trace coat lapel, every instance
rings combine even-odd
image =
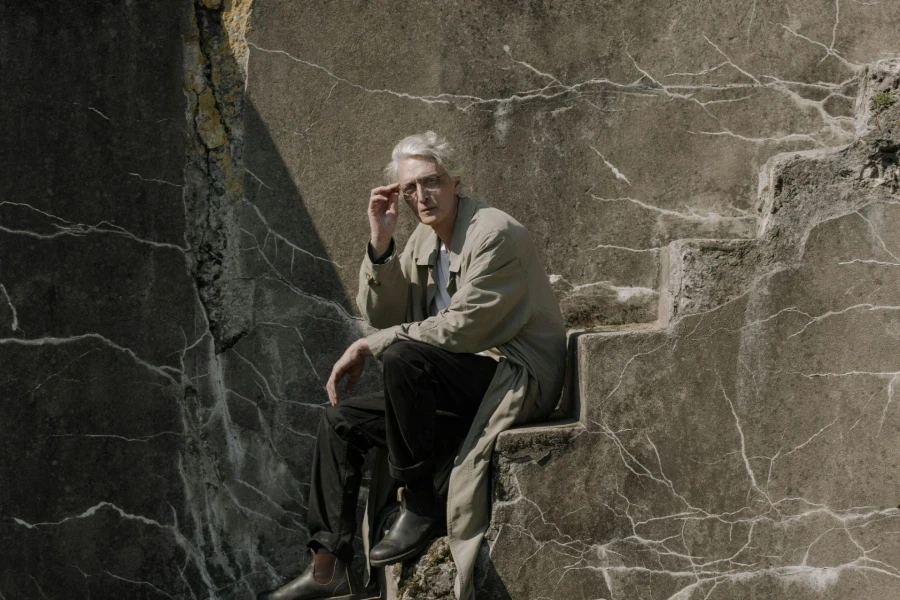
[[[429,309],[436,294],[436,285],[434,279],[434,266],[436,262],[438,250],[438,239],[436,234],[433,230],[429,229],[416,246],[414,250],[415,262],[418,269],[423,269],[427,271],[425,295],[424,299],[425,304],[422,308],[422,314],[427,317]]]
[[[467,197],[460,197],[457,212],[456,220],[449,250],[450,254],[450,273],[458,273],[460,266],[460,258],[468,233],[469,227],[475,215],[477,207],[475,201]]]
[[[477,207],[475,202],[470,198],[464,196],[459,198],[456,220],[449,250],[450,256],[448,287],[448,293],[451,299],[457,290],[457,282],[459,275],[461,259],[460,259],[467,237],[470,226],[474,218]]]
[[[450,257],[448,285],[448,294],[452,298],[457,289],[457,284],[461,263],[461,254],[467,238],[469,228],[477,210],[476,202],[469,197],[460,197],[449,251]],[[427,267],[426,291],[424,301],[423,314],[428,315],[428,311],[437,293],[434,277],[434,269],[439,249],[439,241],[435,232],[430,230],[417,242],[414,252],[416,267]]]

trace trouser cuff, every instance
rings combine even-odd
[[[432,480],[435,470],[435,465],[433,456],[429,457],[421,462],[405,467],[400,467],[396,466],[390,456],[388,457],[389,471],[391,476],[405,483],[409,483],[425,479]]]
[[[316,532],[309,540],[307,545],[314,552],[321,547],[333,554],[346,564],[349,565],[353,558],[354,552],[351,544],[338,539],[336,535],[326,532]]]

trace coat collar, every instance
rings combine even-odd
[[[474,220],[477,210],[476,202],[468,197],[462,196],[459,200],[455,224],[450,246],[450,265],[449,270],[454,273],[458,273],[461,253],[466,240],[470,224]],[[416,264],[421,266],[425,265],[434,266],[439,246],[439,240],[434,230],[428,228],[428,232],[424,235],[414,249],[415,260]]]

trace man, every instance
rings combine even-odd
[[[370,448],[386,449],[390,475],[402,485],[402,509],[390,529],[368,554],[369,565],[379,567],[413,558],[447,525],[451,550],[458,569],[456,591],[458,598],[471,598],[473,565],[489,519],[488,467],[496,435],[515,423],[544,419],[555,409],[564,379],[565,333],[558,304],[528,232],[510,216],[485,204],[461,195],[461,181],[448,143],[432,132],[407,137],[396,145],[386,172],[392,183],[372,190],[368,206],[370,240],[360,273],[358,307],[368,322],[381,330],[352,344],[334,366],[326,387],[331,404],[320,424],[312,470],[308,520],[313,561],[303,574],[275,591],[260,593],[259,600],[355,599],[348,577],[363,456]],[[347,377],[345,393],[350,394],[370,355],[382,360],[384,394],[345,398],[337,386]],[[399,255],[393,239],[402,198],[420,223]],[[439,448],[449,446],[454,459],[446,505],[434,487],[436,469],[445,463]],[[369,496],[369,516],[379,483],[375,478]]]

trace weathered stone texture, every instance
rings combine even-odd
[[[834,146],[851,142],[856,134],[855,106],[857,75],[864,64],[900,52],[896,42],[897,13],[883,4],[819,1],[797,3],[545,2],[494,6],[463,3],[318,4],[257,0],[249,43],[250,97],[285,161],[328,256],[344,268],[338,272],[345,289],[355,289],[355,268],[366,223],[334,208],[359,206],[378,179],[393,142],[411,132],[432,128],[449,135],[461,147],[470,193],[512,213],[532,231],[549,271],[572,287],[560,292],[572,327],[585,328],[655,319],[655,305],[649,298],[637,309],[632,291],[659,288],[659,254],[670,241],[686,238],[754,238],[758,227],[757,173],[770,157],[782,152]]]
[[[188,221],[185,236],[190,248],[191,267],[208,317],[218,353],[230,347],[248,332],[251,320],[253,282],[241,276],[238,242],[240,235],[240,212],[244,191],[243,143],[244,139],[244,87],[246,80],[246,28],[248,24],[250,0],[196,4],[192,21],[194,30],[184,41],[185,92],[189,127],[185,172],[184,204]]]
[[[0,55],[5,81],[0,88],[0,165],[0,305],[0,579],[0,595],[5,598],[139,598],[204,589],[205,561],[178,526],[190,522],[178,467],[186,442],[183,426],[183,347],[202,330],[202,314],[188,267],[183,192],[185,133],[181,39],[188,29],[189,6],[184,3],[62,3],[7,2],[0,4]]]
[[[452,600],[455,596],[453,590],[456,571],[448,542],[446,537],[441,537],[434,541],[418,560],[403,564],[393,565],[387,569],[387,575],[391,578],[396,590],[389,588],[389,592],[395,592],[398,600],[424,599],[435,600]]]
[[[900,598],[900,513],[894,443],[900,433],[900,417],[894,399],[897,371],[898,253],[900,249],[896,148],[900,147],[900,109],[884,105],[870,117],[871,130],[846,149],[820,155],[779,158],[762,236],[754,243],[681,242],[675,246],[673,305],[679,307],[667,329],[585,335],[580,338],[582,422],[556,432],[565,451],[546,454],[540,442],[521,459],[532,433],[510,433],[501,444],[490,562],[513,598]],[[867,79],[864,101],[887,89],[893,94],[900,79],[900,61],[875,65]]]

